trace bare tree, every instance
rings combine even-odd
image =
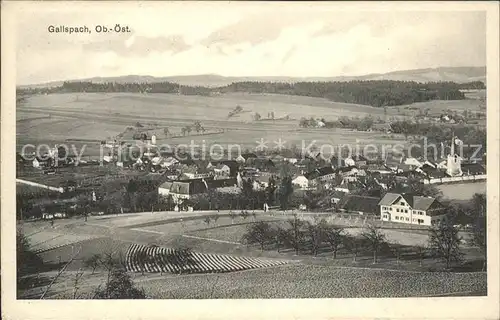
[[[288,220],[289,228],[288,230],[289,236],[287,239],[290,245],[294,248],[296,255],[298,255],[301,247],[304,241],[304,221],[298,219],[297,215],[294,215],[293,219]]]
[[[446,264],[446,268],[448,269],[453,261],[461,262],[463,258],[463,254],[460,249],[460,243],[462,239],[458,234],[458,228],[454,227],[449,221],[446,221],[430,229],[429,242],[429,247],[431,251],[434,256],[442,258]]]
[[[288,241],[289,234],[287,230],[279,226],[277,226],[274,230],[273,232],[275,236],[276,245],[277,247],[277,251],[280,252],[280,248],[290,241]]]
[[[212,220],[213,220],[216,225],[217,223],[217,222],[219,218],[220,217],[216,214],[217,215],[212,216]]]
[[[472,229],[472,236],[469,241],[470,245],[478,247],[480,251],[483,255],[483,262],[482,271],[484,271],[486,267],[487,255],[486,257],[487,249],[487,244],[486,221],[486,217],[482,216],[479,216],[474,223]]]
[[[386,243],[385,236],[380,230],[380,229],[372,225],[370,225],[362,232],[362,236],[366,243],[371,249],[373,253],[373,263],[377,263],[377,259],[379,250],[381,249],[382,245]]]
[[[424,260],[427,249],[425,246],[417,246],[416,249],[419,260],[419,266],[421,267],[423,263],[423,258]]]
[[[353,261],[356,262],[358,256],[362,248],[363,242],[362,244],[362,239],[358,238],[354,236],[345,236],[343,240],[343,244],[346,250],[353,254]]]
[[[269,223],[262,221],[248,226],[246,231],[242,237],[243,242],[250,244],[254,244],[256,243],[260,245],[262,252],[264,249],[265,245],[273,239],[273,231]]]
[[[333,253],[333,258],[336,259],[339,246],[342,244],[345,237],[346,236],[343,228],[327,224],[323,224],[323,231],[325,239],[330,245],[331,248]]]
[[[73,294],[73,299],[77,299],[78,298],[78,294],[79,286],[80,281],[84,274],[84,271],[82,270],[80,270],[75,274],[75,278],[73,284],[73,289],[74,287]]]
[[[204,221],[208,226],[210,224],[211,220],[212,219],[208,216],[206,216],[204,220]]]
[[[318,252],[319,249],[322,243],[324,238],[323,234],[323,229],[320,224],[316,223],[307,222],[305,228],[311,244],[311,251],[314,256],[317,256]]]
[[[244,210],[242,210],[240,214],[241,217],[245,220],[247,219],[249,215],[248,211]]]
[[[64,272],[69,264],[71,264],[79,254],[81,250],[81,246],[78,251],[69,259],[67,263],[63,266],[45,289],[40,298],[40,299],[44,299],[44,298],[47,293],[57,280]]]
[[[402,254],[402,249],[400,245],[398,244],[393,244],[390,248],[392,253],[396,259],[396,263],[398,264],[400,263],[400,259]]]
[[[234,224],[234,220],[237,216],[235,212],[231,211],[230,211],[229,215],[231,219],[231,223]]]
[[[95,254],[93,255],[87,259],[84,260],[84,266],[92,269],[92,274],[94,274],[97,267],[99,267],[99,265],[101,265],[102,256],[99,254]]]

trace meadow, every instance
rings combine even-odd
[[[455,200],[470,200],[475,193],[486,193],[486,182],[478,182],[476,183],[472,183],[450,184],[444,184],[436,187],[443,193],[444,198]]]
[[[17,128],[18,152],[24,144],[48,144],[63,143],[67,140],[95,140],[87,145],[85,155],[97,155],[99,150],[98,141],[112,138],[138,122],[144,125],[156,126],[160,132],[166,127],[173,134],[180,134],[181,128],[199,121],[209,131],[224,129],[224,132],[207,135],[194,135],[173,138],[162,135],[158,136],[158,144],[190,144],[192,140],[197,144],[217,144],[227,147],[228,144],[238,144],[243,148],[255,148],[258,140],[262,138],[271,143],[281,138],[287,146],[296,145],[300,148],[303,140],[306,146],[315,139],[318,145],[325,144],[359,144],[397,142],[405,139],[401,136],[388,137],[384,134],[376,132],[360,132],[337,129],[313,129],[299,128],[298,122],[301,117],[312,117],[332,120],[342,116],[366,116],[383,117],[383,109],[366,106],[333,102],[319,98],[280,95],[232,94],[208,97],[163,94],[95,93],[75,93],[32,96],[16,109],[24,121],[18,121]],[[229,118],[227,114],[237,106],[241,106],[243,111]],[[256,121],[252,118],[256,112],[262,116],[262,120]],[[388,111],[388,116],[397,116],[396,110]],[[266,119],[272,111],[276,120]],[[50,116],[50,118],[37,118],[41,114]],[[75,142],[76,147],[81,148],[83,143]]]

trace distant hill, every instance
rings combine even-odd
[[[463,83],[475,81],[481,81],[486,83],[486,67],[441,67],[437,68],[433,68],[398,71],[380,74],[371,74],[359,76],[319,77],[306,77],[302,78],[296,77],[227,77],[214,74],[197,75],[175,76],[159,77],[135,75],[130,75],[114,77],[96,77],[84,79],[67,80],[70,81],[90,81],[96,83],[110,82],[123,83],[140,83],[171,82],[183,85],[213,87],[224,86],[234,82],[253,81],[291,82],[334,81],[371,80],[389,80],[427,82],[434,82],[449,81],[459,83]],[[62,85],[63,81],[48,82],[50,83],[18,86],[21,88],[36,87],[58,86]]]

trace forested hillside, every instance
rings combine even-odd
[[[107,82],[103,83],[94,83],[89,81],[65,82],[59,86],[48,88],[18,89],[18,95],[28,94],[51,93],[89,92],[124,92],[147,93],[175,93],[185,95],[207,95],[236,92],[282,94],[325,98],[331,101],[366,105],[377,107],[402,105],[433,100],[458,100],[465,99],[465,94],[459,90],[470,89],[485,89],[485,84],[479,81],[459,84],[452,82],[437,82],[421,83],[410,81],[376,80],[365,81],[355,80],[356,81],[314,82],[298,82],[294,83],[280,82],[260,82],[256,81],[236,82],[226,86],[213,88],[198,86],[183,86],[172,82],[140,83],[136,82],[128,83]]]

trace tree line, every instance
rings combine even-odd
[[[367,105],[378,107],[402,105],[433,100],[458,100],[465,99],[465,95],[459,90],[481,88],[485,84],[479,81],[463,84],[451,82],[437,82],[421,83],[410,81],[378,80],[362,81],[356,80],[343,82],[339,81],[329,82],[298,82],[294,83],[280,82],[262,82],[256,81],[236,82],[225,86],[213,88],[198,86],[182,86],[178,84],[169,82],[145,83],[118,83],[114,82],[96,83],[89,81],[68,81],[59,86],[48,88],[17,89],[19,95],[28,94],[82,92],[125,92],[148,93],[174,93],[186,95],[208,95],[216,93],[225,93],[238,92],[283,94],[324,98],[338,102],[351,103]]]
[[[378,263],[381,255],[394,257],[398,264],[404,253],[408,253],[408,248],[411,255],[418,258],[421,267],[424,258],[428,257],[441,260],[447,269],[453,267],[455,263],[461,264],[464,260],[463,244],[466,243],[471,246],[477,247],[483,255],[482,271],[486,270],[486,217],[476,212],[470,217],[473,221],[472,236],[466,242],[459,234],[460,229],[455,225],[456,216],[451,211],[449,218],[438,225],[432,227],[428,230],[429,238],[427,243],[406,248],[397,243],[389,243],[382,229],[374,225],[368,225],[364,227],[359,235],[350,235],[344,227],[330,223],[316,216],[313,221],[300,219],[295,215],[283,223],[260,221],[248,225],[245,232],[242,236],[242,242],[248,245],[257,245],[261,251],[268,250],[277,250],[278,252],[289,249],[294,251],[296,255],[309,253],[315,256],[322,252],[330,252],[335,260],[339,253],[351,254],[354,263],[360,255],[370,252],[373,258],[373,264]]]

